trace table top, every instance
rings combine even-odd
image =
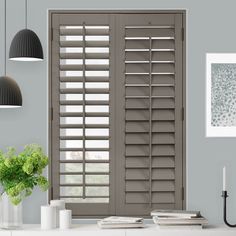
[[[203,229],[193,229],[189,228],[179,229],[160,229],[154,224],[146,224],[144,228],[124,229],[110,229],[108,230],[121,231],[123,230],[128,231],[163,231],[172,230],[170,231],[177,230],[186,231],[190,230],[207,231],[235,231],[236,233],[236,228],[232,228],[228,227],[225,225],[209,225],[205,226]],[[99,231],[103,230],[106,231],[109,229],[101,229],[96,225],[98,224],[73,224],[71,228],[70,229],[62,230],[58,228],[57,229],[47,230],[50,231]],[[21,229],[13,230],[12,231],[43,231],[45,230],[41,230],[40,224],[24,224],[22,228]],[[0,230],[4,232],[4,229]],[[5,230],[7,231],[11,231],[12,230]]]

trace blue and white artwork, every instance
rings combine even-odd
[[[206,137],[236,137],[236,53],[207,53],[206,58]]]

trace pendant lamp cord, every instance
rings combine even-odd
[[[5,34],[4,41],[5,39],[4,46],[4,74],[6,77],[6,12],[7,10],[6,3],[7,5],[6,0],[5,0],[5,4],[4,8],[5,6],[4,13],[4,19],[5,17],[4,21],[5,19],[4,32],[4,36]]]
[[[27,7],[28,9],[27,0],[25,0],[25,26],[27,30],[27,21],[28,15],[27,17],[28,11]]]

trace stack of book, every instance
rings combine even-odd
[[[181,229],[185,228],[189,228],[193,229],[194,228],[199,229],[201,228],[208,223],[207,219],[202,216],[201,215],[199,211],[192,211],[172,210],[155,210],[150,213],[153,218],[154,223],[158,225],[160,229],[161,228],[181,228]]]
[[[139,228],[144,227],[143,220],[143,218],[127,217],[122,217],[112,216],[110,217],[105,218],[102,220],[97,222],[99,227],[104,229],[115,228]]]

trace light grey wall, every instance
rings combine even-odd
[[[16,109],[0,110],[0,149],[12,145],[19,148],[28,143],[37,142],[47,149],[47,86],[48,82],[47,73],[47,9],[187,9],[187,120],[187,208],[200,210],[209,219],[210,223],[222,223],[222,200],[220,196],[222,188],[222,168],[225,164],[228,168],[228,189],[230,196],[229,202],[230,206],[229,213],[232,220],[236,221],[236,170],[236,138],[205,138],[205,52],[236,52],[236,16],[235,12],[236,6],[235,0],[202,0],[147,0],[143,1],[123,0],[28,0],[29,15],[28,20],[29,27],[35,31],[41,39],[45,55],[45,61],[37,63],[24,63],[7,61],[7,74],[17,80],[23,94],[24,104],[22,108]],[[24,0],[7,0],[7,52],[13,36],[16,32],[24,27]],[[33,195],[26,200],[24,206],[24,216],[25,222],[32,223],[39,222],[40,216],[40,205],[47,202],[47,194],[35,191]],[[3,28],[4,0],[0,0],[0,74],[3,74],[4,47],[3,42]]]

